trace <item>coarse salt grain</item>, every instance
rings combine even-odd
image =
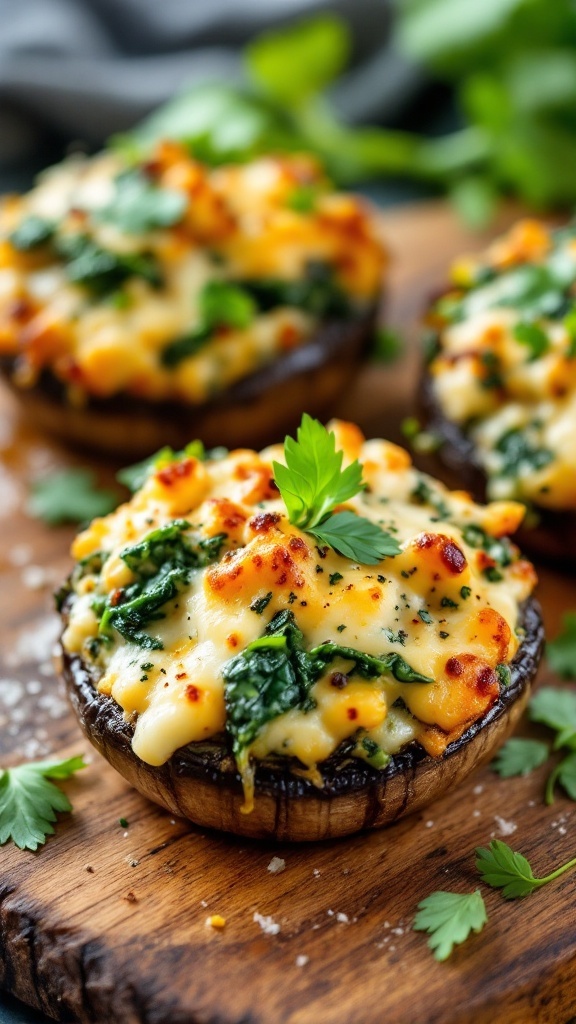
[[[31,564],[24,567],[21,574],[21,579],[24,586],[28,589],[34,590],[41,589],[49,585],[50,579],[48,571],[44,567],[37,565]]]
[[[281,929],[280,924],[276,922],[272,916],[266,915],[262,915],[256,911],[253,916],[253,921],[258,924],[264,933],[270,935],[275,935],[279,933]]]
[[[281,873],[285,870],[286,864],[285,860],[276,856],[272,858],[267,867],[267,871],[273,874]]]
[[[338,912],[336,915],[336,920],[341,923],[349,923],[349,919],[348,915],[342,912]]]
[[[493,817],[502,836],[508,836],[512,834],[517,830],[517,826],[514,822],[506,820],[501,817],[497,815]]]
[[[309,962],[309,956],[304,954],[300,954],[296,956],[295,961],[296,966],[300,968],[306,966]]]

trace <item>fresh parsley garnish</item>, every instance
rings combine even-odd
[[[549,748],[547,744],[537,740],[513,737],[500,749],[491,765],[492,770],[504,778],[530,774],[534,770],[544,764],[549,755]]]
[[[428,943],[437,961],[445,961],[453,951],[454,946],[465,941],[472,932],[479,933],[488,921],[485,905],[480,890],[470,894],[460,894],[443,891],[434,892],[419,903],[413,926],[414,930],[427,932],[430,936]]]
[[[72,806],[66,795],[49,780],[64,780],[86,766],[82,756],[77,756],[61,761],[48,761],[25,764],[4,770],[0,775],[0,846],[12,839],[17,847],[34,851],[45,842],[47,836],[53,834],[56,812],[69,812]]]
[[[564,615],[562,622],[562,629],[560,633],[554,640],[547,643],[546,650],[548,661],[552,670],[565,679],[576,679],[576,612],[569,612]]]
[[[32,483],[26,509],[29,514],[40,519],[52,526],[64,523],[79,523],[110,513],[118,505],[118,496],[111,490],[97,487],[95,475],[91,470],[80,468],[69,468],[55,471],[46,476],[36,480]]]
[[[491,887],[501,889],[505,899],[515,899],[525,897],[536,889],[551,882],[576,865],[576,858],[572,859],[544,877],[535,877],[529,862],[522,854],[515,852],[505,843],[499,840],[492,840],[488,848],[476,848],[476,866],[484,882]]]
[[[376,564],[386,556],[394,556],[401,551],[398,541],[375,524],[349,511],[333,513],[334,508],[352,498],[363,489],[362,468],[357,459],[343,470],[343,451],[336,451],[335,436],[318,421],[304,414],[295,440],[289,436],[285,438],[284,455],[286,464],[273,463],[275,480],[287,509],[290,523],[311,534],[323,544],[327,544],[341,554],[363,564]]]

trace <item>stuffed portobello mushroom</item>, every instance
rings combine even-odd
[[[572,539],[576,529],[576,266],[576,228],[551,229],[532,219],[520,222],[479,256],[459,260],[452,269],[452,285],[431,308],[428,319],[431,330],[430,355],[423,388],[423,402],[427,424],[440,438],[439,458],[450,471],[479,497],[520,500],[529,507],[520,541],[538,552],[569,562],[576,560],[576,546]]]
[[[74,570],[57,597],[63,620],[62,668],[70,699],[88,739],[131,784],[151,799],[198,824],[249,836],[314,841],[383,825],[430,802],[464,777],[505,739],[525,705],[541,652],[543,627],[533,595],[535,571],[508,538],[523,517],[524,506],[506,500],[483,507],[415,470],[405,450],[383,440],[366,441],[356,426],[335,420],[328,429],[306,415],[296,438],[262,451],[203,452],[198,444],[179,454],[166,450],[136,469],[134,497],[107,517],[97,519],[73,542]]]
[[[214,169],[201,164],[175,143],[163,142],[145,162],[133,163],[117,152],[71,158],[45,172],[28,195],[6,197],[0,207],[0,365],[33,419],[66,439],[106,451],[143,455],[166,443],[180,449],[192,437],[201,435],[207,444],[263,444],[296,424],[304,407],[320,413],[348,384],[372,333],[387,258],[371,208],[361,198],[335,193],[316,161],[307,155],[277,156]]]

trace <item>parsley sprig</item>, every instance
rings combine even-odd
[[[82,756],[76,756],[66,760],[29,763],[4,770],[0,775],[0,846],[12,839],[17,847],[34,851],[45,842],[47,836],[53,834],[56,812],[69,812],[72,806],[66,795],[51,780],[64,780],[86,766]]]
[[[273,465],[275,480],[287,509],[290,522],[343,555],[364,564],[376,564],[386,556],[395,556],[401,549],[395,538],[367,519],[349,511],[333,512],[337,506],[344,503],[363,490],[362,468],[357,459],[343,470],[343,451],[337,451],[335,435],[327,430],[320,422],[304,413],[296,438],[286,437],[284,448],[285,465],[274,461]]]
[[[91,470],[78,467],[57,470],[32,482],[26,509],[29,514],[42,520],[51,526],[67,523],[80,523],[90,520],[96,516],[104,516],[111,512],[118,504],[119,496],[111,490],[97,486],[95,474]]]
[[[504,842],[495,839],[491,841],[488,848],[476,848],[476,866],[484,882],[491,887],[502,890],[502,895],[507,899],[522,898],[559,877],[576,865],[576,858],[571,859],[544,877],[535,877],[529,861],[521,853],[515,852]]]
[[[472,932],[479,933],[487,923],[488,918],[483,898],[478,888],[473,894],[460,894],[443,891],[434,892],[419,903],[413,927],[417,931],[426,931],[429,935],[428,944],[438,961],[445,961],[451,954],[455,946],[465,941]]]
[[[428,943],[438,961],[444,961],[450,956],[455,946],[465,941],[473,931],[479,933],[489,920],[480,890],[476,889],[472,894],[461,894],[442,891],[434,892],[420,902],[413,924],[414,931],[427,931],[430,937]],[[476,848],[476,867],[483,882],[492,888],[501,890],[502,896],[510,900],[522,898],[553,881],[576,866],[576,858],[571,859],[543,877],[536,877],[528,860],[524,855],[511,849],[508,845],[500,840],[492,840],[487,848]]]

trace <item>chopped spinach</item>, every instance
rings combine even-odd
[[[389,653],[380,658],[331,642],[326,642],[309,651],[305,651],[303,634],[296,624],[293,613],[286,610],[276,614],[265,629],[264,634],[226,664],[223,669],[227,715],[227,729],[232,737],[234,754],[238,758],[254,740],[267,722],[292,709],[308,710],[314,706],[310,693],[312,686],[324,673],[332,661],[339,657],[354,662],[350,674],[371,681],[389,673],[400,682],[432,683],[433,679],[416,672],[400,655]]]
[[[150,623],[166,617],[160,609],[175,597],[190,581],[192,570],[204,566],[217,559],[226,534],[219,534],[213,537],[194,540],[183,535],[190,524],[185,520],[176,520],[153,531],[139,543],[124,549],[119,555],[136,577],[133,583],[106,596],[94,597],[92,606],[99,619],[99,634],[112,641],[112,629],[116,630],[127,640],[145,649],[162,649],[163,645],[160,639],[142,631]]]
[[[85,235],[77,233],[69,235],[61,235],[56,238],[54,245],[56,252],[65,262],[67,275],[70,280],[87,288],[95,298],[102,298],[114,292],[130,277],[141,277],[154,287],[161,287],[162,279],[156,259],[149,253],[118,253],[102,248]]]
[[[199,324],[184,335],[170,342],[161,352],[161,364],[167,368],[173,368],[183,360],[195,354],[201,349],[212,336],[215,331],[221,328],[244,329],[250,324],[257,312],[257,307],[254,299],[244,287],[233,283],[218,280],[208,281],[201,292],[199,298]]]
[[[450,510],[448,506],[441,497],[429,484],[425,478],[421,475],[416,486],[412,491],[410,495],[411,500],[420,505],[427,504],[433,508],[441,518],[446,519],[450,517]]]
[[[254,612],[259,615],[263,613],[263,612],[270,602],[273,596],[272,592],[268,592],[266,595],[259,599],[255,599],[250,605],[250,609]]]
[[[21,221],[17,228],[10,234],[9,240],[13,247],[20,251],[30,251],[51,240],[54,232],[54,223],[37,215],[32,214]]]
[[[350,312],[350,303],[345,293],[335,279],[334,270],[331,265],[322,261],[309,261],[304,276],[294,280],[285,280],[272,278],[248,279],[243,281],[244,288],[252,295],[261,311],[267,311],[279,306],[289,306],[299,308],[322,319],[330,317],[347,316]]]

